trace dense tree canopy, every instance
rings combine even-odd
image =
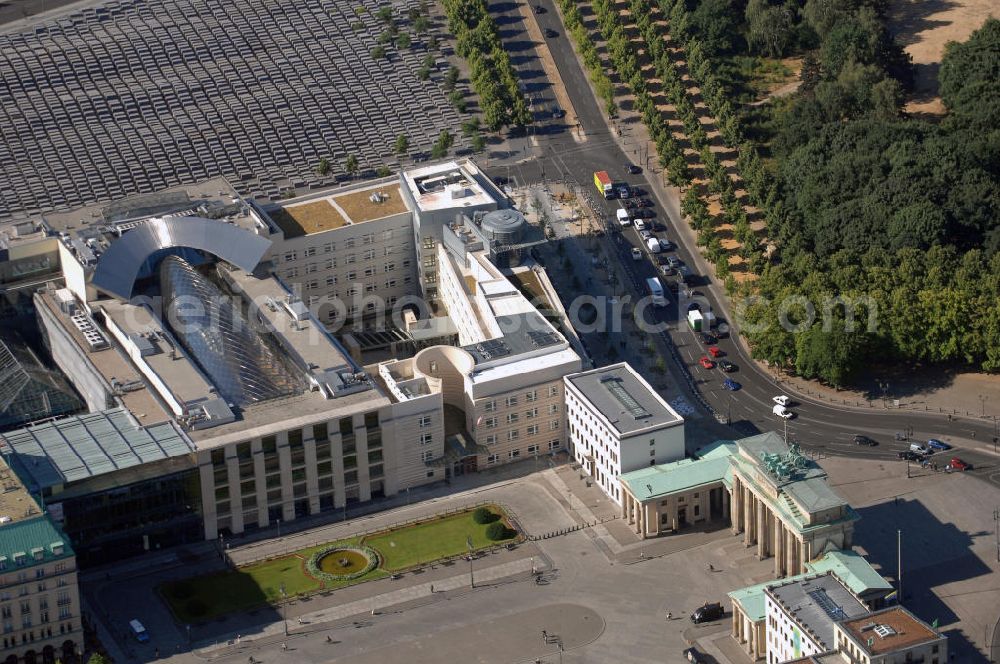
[[[990,17],[982,27],[971,35],[968,41],[961,43],[952,42],[947,45],[939,76],[940,90],[943,101],[958,124],[995,131],[1000,129],[1000,52],[1000,20]]]

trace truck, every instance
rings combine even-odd
[[[612,199],[615,197],[614,190],[614,185],[612,180],[606,171],[598,171],[594,173],[594,183],[597,189],[605,199]]]
[[[652,277],[647,279],[647,287],[651,296],[654,306],[658,306],[662,307],[667,305],[667,300],[665,296],[663,287],[658,277]]]

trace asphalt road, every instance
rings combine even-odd
[[[954,455],[975,466],[973,474],[1000,485],[1000,465],[993,449],[994,423],[967,418],[948,421],[945,416],[887,409],[878,401],[875,408],[838,406],[793,395],[795,418],[786,422],[772,413],[772,396],[782,393],[769,376],[758,369],[735,339],[720,339],[718,346],[739,370],[726,375],[719,368],[703,369],[698,362],[706,348],[682,320],[692,300],[726,320],[725,307],[719,307],[721,292],[701,275],[687,289],[691,298],[685,298],[683,286],[667,308],[648,310],[647,320],[669,323],[667,337],[682,359],[692,382],[713,412],[698,404],[705,414],[730,422],[737,437],[767,430],[786,431],[789,439],[798,441],[804,449],[820,453],[892,460],[909,444],[895,440],[896,432],[907,432],[913,441],[937,438],[955,445],[955,451],[937,453],[941,467]],[[607,170],[614,179],[642,189],[655,203],[656,222],[666,225],[666,231],[656,234],[679,245],[675,254],[696,272],[703,259],[694,257],[698,248],[685,245],[685,235],[677,232],[684,222],[669,213],[658,187],[651,186],[661,175],[647,170],[640,175],[627,175],[624,164],[633,162],[645,167],[656,157],[645,158],[627,123],[617,124],[626,152],[612,136],[551,0],[535,0],[546,10],[534,17],[542,31],[549,27],[560,34],[546,40],[554,62],[573,102],[585,141],[580,143],[576,127],[563,126],[557,119],[541,116],[522,152],[487,165],[490,175],[509,180],[514,186],[552,179],[578,184],[592,193],[595,206],[605,217],[619,259],[631,277],[630,291],[634,298],[645,296],[645,278],[658,275],[657,268],[633,226],[619,232],[613,217],[620,201],[601,199],[592,185],[593,171]],[[862,432],[880,443],[874,447],[854,446],[852,437]],[[727,391],[722,385],[728,376],[742,385],[738,391]],[[667,362],[676,381],[686,380],[677,367]],[[632,260],[631,249],[637,246],[643,253],[642,260]],[[513,4],[500,9],[517,14]],[[524,50],[525,33],[517,44]],[[660,277],[665,283],[675,277]]]

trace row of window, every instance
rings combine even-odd
[[[509,395],[503,401],[508,408],[517,406],[519,402],[519,395]],[[485,412],[489,413],[496,412],[498,402],[494,399],[484,403]],[[524,394],[525,401],[529,403],[537,401],[538,397],[538,390],[532,390]],[[548,393],[548,397],[555,397],[559,395],[559,390],[557,386],[549,386]],[[550,414],[558,412],[558,406],[552,405],[549,410]]]
[[[307,275],[316,273],[322,269],[327,271],[336,268],[335,260],[331,259],[322,266],[317,263],[307,264],[302,270],[297,266],[292,266],[281,272],[286,279],[296,279],[302,274]],[[365,277],[373,277],[380,271],[374,266],[367,266],[360,272]],[[389,274],[395,271],[398,263],[389,262],[382,265],[382,274]],[[357,279],[359,272],[355,270],[348,270],[345,275],[345,279],[350,282]],[[337,283],[336,275],[330,275],[326,277],[327,286]],[[411,262],[409,259],[404,259],[400,265],[404,270],[409,270]],[[347,264],[353,264],[355,260],[347,260]]]
[[[536,444],[526,447],[526,455],[531,456],[541,453],[541,446]],[[507,456],[510,461],[521,457],[521,449],[508,450]],[[492,465],[500,462],[500,454],[489,454],[487,457],[487,464]],[[561,441],[557,440],[550,440],[547,445],[548,450],[552,451],[561,447]]]
[[[17,637],[5,637],[3,639],[3,645],[4,649],[13,648],[19,645]],[[20,645],[35,641],[35,633],[32,629],[32,631],[21,634]],[[38,639],[45,639],[53,637],[53,631],[51,627],[47,627],[39,630]],[[73,626],[72,622],[59,624],[59,634],[66,634],[73,632]],[[13,631],[13,626],[5,622],[4,625],[4,633],[8,634]],[[64,620],[73,617],[68,613],[64,616],[59,617]]]
[[[377,234],[373,233],[364,234],[357,238],[346,238],[343,243],[343,248],[350,249],[360,245],[362,246],[375,244],[377,236],[382,243],[392,240],[394,232],[391,228]],[[292,262],[298,260],[299,251],[295,250],[288,250],[283,255],[283,262]],[[305,257],[311,257],[319,254],[319,247],[311,246],[303,249],[301,254]],[[323,253],[334,253],[337,249],[337,242],[325,242],[322,247]],[[402,227],[402,237],[408,236],[408,229]],[[385,255],[389,255],[391,248],[386,248]],[[369,250],[372,254],[375,250]]]

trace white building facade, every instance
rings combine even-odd
[[[565,405],[571,454],[608,496],[618,504],[622,504],[621,475],[642,468],[678,460],[685,457],[684,421],[627,362],[564,377]]]

